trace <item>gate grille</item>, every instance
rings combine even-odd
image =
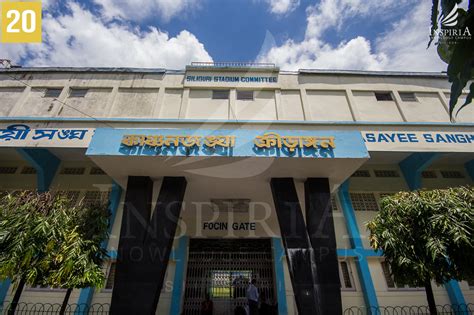
[[[240,239],[236,240],[224,239],[192,239],[190,243],[183,311],[183,315],[199,315],[201,310],[201,304],[204,300],[207,292],[213,302],[214,308],[214,315],[227,315],[233,314],[236,307],[246,305],[246,290],[250,280],[256,278],[261,298],[273,303],[275,291],[274,286],[271,244],[269,239]]]

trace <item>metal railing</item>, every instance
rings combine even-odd
[[[430,315],[428,306],[422,306],[382,306],[375,308],[368,308],[360,306],[349,307],[344,310],[343,315]],[[58,315],[62,304],[41,303],[19,303],[15,311],[15,315]],[[81,304],[69,304],[66,309],[65,315],[109,315],[110,304],[106,303],[96,303],[91,305]],[[438,315],[469,315],[474,314],[474,303],[455,305],[451,304],[437,305]],[[8,314],[10,303],[5,303],[3,308],[0,306],[0,314],[4,315]]]
[[[270,69],[275,69],[277,68],[275,64],[271,63],[265,63],[245,62],[192,62],[190,67],[203,68],[247,68]]]
[[[343,315],[421,315],[425,314],[428,315],[430,314],[428,306],[422,305],[424,306],[380,306],[376,308],[370,308],[358,306],[349,307],[344,310]],[[474,314],[474,304],[470,303],[468,304],[453,304],[437,305],[438,315],[467,315]]]
[[[17,305],[14,315],[31,315],[35,314],[48,315],[54,315],[59,314],[62,305],[58,303],[22,303],[22,302]],[[109,314],[110,304],[106,303],[96,303],[91,305],[83,304],[70,304],[66,307],[65,314],[68,315],[105,315]],[[3,307],[4,308],[0,307],[0,314],[5,315],[9,313],[10,307],[10,303],[5,303]]]

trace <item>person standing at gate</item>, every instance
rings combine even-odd
[[[248,287],[247,292],[247,297],[249,309],[249,315],[258,315],[259,312],[258,309],[259,294],[258,289],[256,286],[256,279],[252,279],[251,282]]]

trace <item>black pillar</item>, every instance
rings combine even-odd
[[[135,177],[131,176],[128,181],[120,237],[115,278],[110,313],[114,314],[155,314],[173,241],[186,186],[186,181],[184,177],[164,177],[153,216],[151,220],[151,203],[153,184],[149,177]]]
[[[318,282],[316,278],[317,274],[315,268],[314,254],[310,244],[295,186],[292,178],[271,178],[271,187],[276,210],[282,237],[285,248],[290,275],[294,291],[298,313],[302,315],[322,315],[317,293],[319,290],[317,286]]]
[[[308,178],[305,183],[305,194],[306,224],[309,237],[315,254],[316,268],[319,291],[319,297],[323,314],[342,314],[342,307],[338,263],[335,234],[329,186],[329,182],[327,178]]]

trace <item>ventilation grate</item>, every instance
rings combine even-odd
[[[116,268],[116,262],[114,261],[110,263],[109,272],[108,271],[107,281],[105,287],[106,290],[112,290],[114,285],[115,272]]]
[[[104,175],[106,174],[101,168],[97,167],[92,167],[90,171],[90,175]]]
[[[377,211],[379,210],[375,196],[373,193],[351,193],[350,195],[353,207],[355,211]]]
[[[399,173],[395,170],[374,170],[374,173],[376,177],[382,177],[391,178],[400,177]]]
[[[422,175],[422,178],[432,179],[433,178],[437,178],[437,176],[435,171],[423,171],[421,175]]]
[[[18,168],[16,167],[0,167],[0,174],[15,174]]]
[[[349,270],[349,267],[348,262],[344,261],[340,261],[340,268],[342,276],[341,279],[341,285],[343,288],[344,289],[349,289],[353,288],[352,282],[351,279],[351,274]]]
[[[62,191],[57,191],[57,193],[63,196],[69,200],[70,204],[70,205],[75,206],[79,198],[80,192],[81,191],[68,191],[60,190]]]
[[[357,170],[357,171],[353,173],[351,177],[371,177],[370,174],[371,173],[367,170]]]
[[[37,172],[35,168],[31,167],[27,166],[29,167],[23,167],[23,170],[22,168],[21,174],[36,174]]]
[[[85,168],[81,167],[66,167],[61,170],[61,174],[70,175],[83,175],[85,171]]]
[[[85,204],[89,204],[99,202],[106,202],[110,199],[109,198],[110,191],[87,191],[83,199],[83,203]]]
[[[339,210],[337,205],[336,198],[333,194],[331,197],[331,205],[332,211],[337,211]]]
[[[448,178],[455,179],[464,178],[464,175],[459,171],[451,170],[447,170],[445,171],[441,171],[441,174],[443,178]]]
[[[244,212],[248,212],[249,210],[250,199],[211,199],[211,203],[213,204],[214,208],[215,209],[216,209],[220,212],[238,212],[242,213]]]

